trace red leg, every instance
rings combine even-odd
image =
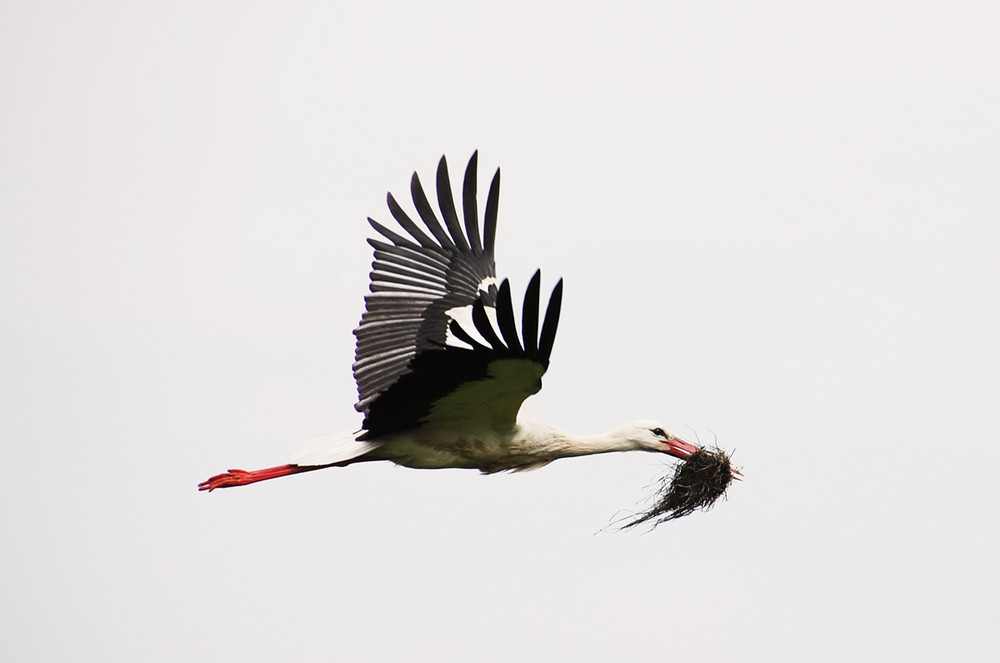
[[[232,469],[227,472],[216,475],[197,485],[200,491],[210,491],[220,488],[239,486],[298,473],[319,469],[326,466],[299,466],[290,464],[253,471],[248,471],[236,469]]]

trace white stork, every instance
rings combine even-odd
[[[538,392],[552,352],[561,305],[562,280],[554,287],[539,331],[540,271],[533,274],[524,297],[519,333],[508,280],[496,284],[494,254],[500,175],[497,169],[488,191],[481,234],[477,198],[477,156],[474,152],[466,169],[462,191],[463,230],[455,205],[445,158],[440,159],[437,171],[437,200],[444,226],[434,212],[416,173],[411,178],[411,195],[423,228],[407,214],[390,194],[386,195],[390,212],[409,238],[369,218],[369,223],[384,239],[369,239],[375,257],[365,312],[356,331],[356,360],[352,367],[360,396],[355,408],[364,414],[362,429],[354,433],[317,435],[306,439],[287,464],[254,471],[230,470],[198,484],[201,491],[237,486],[308,471],[369,461],[389,461],[411,468],[470,468],[489,473],[537,468],[563,457],[631,450],[661,452],[685,460],[700,448],[667,432],[661,424],[651,420],[634,420],[604,435],[573,435],[555,427],[522,408],[522,401]]]

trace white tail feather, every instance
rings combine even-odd
[[[317,466],[333,464],[351,460],[379,446],[375,443],[357,440],[357,436],[364,432],[363,430],[352,433],[348,432],[315,434],[308,437],[296,448],[291,457],[290,464],[304,466]]]

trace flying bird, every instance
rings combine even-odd
[[[521,406],[525,399],[539,391],[553,351],[563,292],[562,279],[555,285],[542,316],[540,302],[541,275],[537,270],[526,288],[518,327],[509,280],[497,281],[494,258],[500,182],[499,168],[492,178],[480,226],[477,193],[477,154],[473,154],[466,168],[461,194],[462,221],[455,204],[446,159],[442,156],[436,173],[437,216],[415,172],[409,188],[419,221],[413,219],[389,192],[388,209],[400,228],[393,230],[370,218],[369,222],[380,238],[367,240],[375,250],[370,289],[356,334],[356,357],[353,367],[359,398],[355,408],[365,416],[360,430],[349,433],[316,435],[305,440],[286,465],[251,471],[232,469],[200,483],[199,490],[233,487],[319,469],[372,461],[388,461],[411,468],[468,468],[490,473],[538,468],[560,458],[632,450],[663,453],[684,460],[703,450],[671,433],[654,420],[635,420],[602,435],[576,435],[563,431]],[[726,486],[730,475],[727,457],[725,466]]]

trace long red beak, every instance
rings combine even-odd
[[[699,447],[683,440],[675,437],[670,439],[665,443],[667,446],[666,453],[683,460],[699,450]]]

